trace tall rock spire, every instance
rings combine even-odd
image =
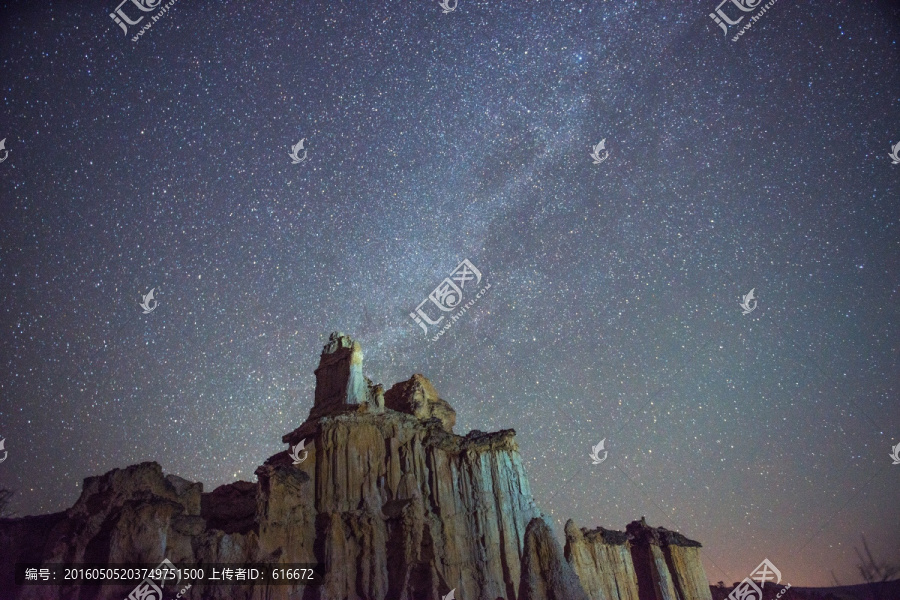
[[[310,415],[310,419],[337,412],[352,406],[367,404],[377,412],[383,408],[383,395],[376,392],[376,386],[362,374],[363,354],[360,344],[341,332],[332,332],[327,343],[323,348],[318,368],[315,370],[316,382],[314,405]]]

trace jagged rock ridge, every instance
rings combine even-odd
[[[567,522],[565,552],[558,544],[547,521],[535,505],[512,430],[454,435],[455,412],[424,376],[416,374],[386,391],[364,376],[362,348],[348,336],[334,332],[323,350],[317,370],[314,404],[305,423],[281,438],[289,447],[305,441],[306,458],[295,465],[288,449],[269,458],[256,471],[259,483],[237,482],[204,494],[201,485],[164,473],[157,463],[143,463],[86,479],[82,495],[71,509],[52,515],[0,520],[0,553],[13,559],[0,566],[0,581],[10,582],[15,562],[56,562],[155,563],[166,557],[175,564],[264,562],[275,564],[318,563],[327,572],[322,586],[273,588],[194,586],[189,598],[344,600],[439,600],[453,588],[458,600],[710,600],[710,593],[696,543],[669,531],[634,521],[625,532],[581,530]],[[130,589],[111,586],[97,589],[23,587],[16,591],[1,584],[3,598],[124,598]]]

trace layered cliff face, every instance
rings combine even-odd
[[[565,526],[565,558],[572,566],[591,600],[642,600],[638,594],[637,579],[632,559],[631,544],[626,533],[599,528],[592,531],[579,529],[570,519]]]
[[[711,593],[699,555],[700,544],[675,532],[648,526],[643,518],[628,524],[625,533],[601,528],[591,531],[580,529],[570,519],[565,526],[566,543],[565,548],[566,560],[571,564],[591,600],[711,600]]]
[[[590,600],[585,592],[577,575],[569,563],[563,559],[563,553],[553,534],[550,525],[541,518],[535,518],[529,525],[526,531],[526,538],[523,556],[523,564],[519,600]]]
[[[122,599],[131,590],[127,587],[77,588],[22,587],[15,591],[7,587],[14,562],[73,563],[157,563],[166,558],[176,565],[224,563],[319,564],[325,573],[323,585],[311,587],[193,586],[188,598],[315,600],[440,600],[453,589],[458,600],[696,600],[710,598],[696,543],[671,532],[630,524],[628,532],[585,532],[567,523],[565,555],[534,502],[512,430],[454,435],[455,412],[422,374],[384,390],[363,375],[361,345],[336,332],[323,350],[316,374],[315,400],[307,421],[282,438],[289,447],[304,446],[297,465],[288,449],[268,459],[256,471],[259,483],[237,482],[202,494],[202,484],[163,474],[157,463],[144,463],[85,480],[83,493],[72,509],[54,515],[0,520],[0,553],[13,558],[0,569],[0,598]]]
[[[701,544],[673,531],[648,526],[643,518],[630,524],[625,528],[632,544],[632,555],[637,575],[642,598],[661,600],[678,600],[684,598],[695,598],[699,600],[711,600],[711,594],[705,573],[699,558],[699,550]],[[648,593],[651,588],[655,596]]]
[[[516,597],[520,578],[519,564],[526,526],[538,514],[511,429],[490,434],[474,431],[463,437],[452,434],[456,414],[425,377],[417,375],[384,393],[361,375],[362,351],[349,337],[333,333],[318,367],[316,401],[308,421],[282,439],[290,445],[315,440],[307,460],[294,468],[287,452],[272,457],[256,471],[263,491],[260,507],[279,506],[297,494],[271,482],[285,471],[301,469],[310,479],[301,493],[314,500],[315,523],[307,523],[309,533],[321,541],[323,551],[317,558],[308,554],[305,561],[281,555],[284,562],[324,562],[326,574],[321,598],[439,598],[455,588],[457,597],[490,600]],[[270,553],[283,548],[284,527],[271,527],[264,516],[260,521],[262,546]]]

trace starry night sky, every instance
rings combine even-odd
[[[333,329],[350,334],[364,346],[366,375],[387,387],[421,371],[458,413],[456,433],[514,427],[538,506],[557,521],[619,529],[640,516],[700,541],[709,580],[740,581],[767,556],[794,586],[858,582],[855,550],[864,534],[877,558],[900,557],[900,470],[888,456],[900,439],[900,168],[887,156],[900,137],[900,10],[885,2],[778,2],[735,43],[709,17],[717,1],[665,2],[511,2],[463,0],[446,15],[435,1],[179,1],[135,43],[109,17],[118,2],[11,2],[0,8],[0,135],[9,153],[0,168],[0,426],[9,458],[0,465],[0,487],[17,489],[12,508],[21,515],[61,511],[76,502],[83,478],[150,459],[210,490],[252,474],[309,412],[319,351]],[[432,343],[408,315],[463,258],[475,264],[492,288],[442,338]],[[592,466],[588,452],[605,437],[608,460]],[[293,165],[287,153],[303,137],[308,160]],[[610,157],[596,166],[588,153],[603,138]],[[753,288],[759,307],[745,316],[738,303]],[[145,315],[138,303],[154,287],[158,308]]]

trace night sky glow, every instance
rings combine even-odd
[[[238,479],[255,481],[254,471],[305,418],[313,402],[314,368],[329,333],[338,329],[361,341],[366,375],[387,387],[420,371],[458,412],[457,433],[514,428],[538,506],[562,524],[619,529],[639,517],[699,540],[709,580],[740,581],[767,556],[793,586],[859,582],[854,550],[864,534],[877,558],[900,557],[900,469],[888,456],[900,439],[900,169],[888,155],[900,137],[900,9],[887,2],[776,2],[735,42],[709,17],[718,0],[671,2],[462,0],[446,15],[436,1],[177,1],[135,42],[109,17],[119,1],[6,2],[0,10],[0,133],[8,155],[0,167],[0,430],[8,456],[0,465],[0,487],[16,489],[12,508],[20,515],[62,511],[77,500],[83,478],[150,459],[210,490]],[[408,315],[465,258],[480,270],[492,288],[434,343]],[[609,459],[594,466],[588,453],[604,437]],[[288,153],[303,138],[307,159],[294,165]],[[745,316],[739,303],[753,288],[758,307]],[[158,307],[147,315],[138,304],[152,288]],[[608,158],[597,165],[589,153],[604,138]]]

